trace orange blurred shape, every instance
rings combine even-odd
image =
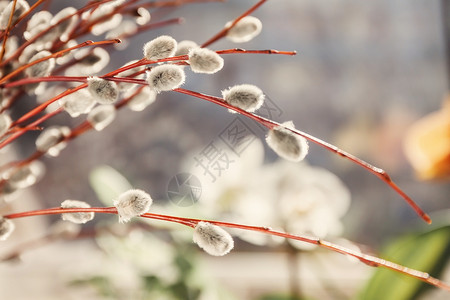
[[[430,114],[421,119],[412,125],[405,138],[404,147],[405,152],[408,159],[420,178],[425,180],[438,179],[450,179],[450,95],[448,95],[441,110]]]

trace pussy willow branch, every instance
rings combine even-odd
[[[295,240],[318,246],[342,254],[351,256],[356,258],[367,265],[373,267],[383,267],[409,276],[423,281],[429,284],[450,292],[450,285],[438,279],[431,276],[427,273],[406,267],[399,264],[343,247],[339,245],[317,238],[283,232],[283,231],[274,230],[269,227],[254,226],[228,222],[188,218],[160,214],[150,213],[145,213],[139,217],[177,223],[194,228],[200,222],[207,222],[218,226],[258,232],[270,235],[282,237],[288,239]],[[90,212],[99,213],[118,214],[117,209],[113,207],[72,208],[64,208],[56,207],[51,208],[4,215],[3,217],[9,219],[14,219],[26,217],[67,213],[85,213]]]
[[[394,183],[387,172],[380,168],[376,167],[361,159],[349,153],[342,150],[335,146],[309,134],[295,129],[288,128],[279,123],[276,122],[238,108],[232,106],[227,103],[221,98],[200,93],[180,88],[173,91],[185,94],[214,103],[235,111],[256,121],[270,130],[276,127],[282,127],[317,144],[322,147],[343,157],[362,167],[378,177],[400,195],[414,210],[423,220],[430,224],[431,224],[431,218],[404,192]]]
[[[101,4],[112,1],[113,0],[104,0],[96,2],[90,3],[83,7],[79,9],[74,13],[67,16],[63,18],[54,24],[48,27],[37,34],[25,42],[10,56],[6,59],[0,62],[0,67],[2,67],[11,61],[15,59],[21,55],[24,49],[35,42],[55,28],[64,22],[76,15],[80,15],[84,12],[95,7],[97,7]]]
[[[229,30],[235,26],[241,19],[249,15],[258,8],[266,2],[268,0],[261,0],[246,11],[238,17],[232,21],[230,25],[224,28],[214,36],[200,46],[203,47],[208,47],[208,46],[224,37],[225,37]]]
[[[132,64],[119,68],[100,77],[106,79],[114,81],[120,81],[127,82],[127,79],[115,79],[113,76],[123,72],[137,67],[164,62],[187,60],[189,56],[185,55],[181,55],[153,61],[142,59]],[[59,99],[87,86],[84,82],[83,84],[71,90],[68,90],[50,99],[38,106],[34,108],[14,122],[12,123],[11,128],[28,120],[43,111],[46,107]],[[0,80],[0,87],[5,88],[43,81],[79,81],[86,82],[86,80],[81,80],[82,77],[49,76],[45,77],[26,78],[7,84],[3,84]],[[296,55],[295,51],[262,50],[248,50],[236,48],[235,49],[231,49],[216,51],[219,54],[231,54],[235,53],[244,54],[268,54],[291,55]],[[4,141],[0,143],[0,148],[11,142],[13,140],[8,140],[8,142]],[[140,85],[143,81],[137,81]],[[46,59],[50,59],[49,55]]]
[[[0,79],[0,85],[4,83],[8,80],[16,76],[25,70],[37,64],[52,58],[57,58],[63,56],[64,54],[77,49],[89,46],[96,46],[110,44],[116,44],[122,42],[118,39],[111,40],[107,40],[96,42],[89,40],[72,47],[53,53],[45,57],[36,60],[22,66],[16,69],[12,72],[5,76]]]
[[[382,180],[402,197],[425,222],[431,223],[430,217],[401,189],[393,181],[387,172],[380,168],[376,167],[361,159],[333,145],[304,132],[298,130],[285,128],[295,134],[303,137],[317,144],[322,147],[343,157],[364,168]],[[221,98],[179,88],[173,91],[182,93],[220,105],[237,112],[256,121],[270,130],[276,127],[284,126],[276,122],[238,108],[232,106],[228,104]],[[185,60],[189,59],[187,55],[183,55],[154,61],[150,61],[142,59],[133,64],[128,65],[102,76],[102,78],[117,81],[121,81],[135,83],[143,85],[147,85],[146,80],[132,79],[113,79],[115,75],[127,70],[135,68],[140,66],[159,62]],[[85,88],[88,84],[84,83],[71,91],[66,91],[42,104],[20,118],[13,125],[19,124],[41,112],[50,104],[59,99],[79,89]],[[230,49],[216,52],[220,54],[241,53],[252,53],[275,54],[294,55],[294,52],[271,50],[258,50]],[[24,133],[19,131],[0,143],[0,148],[11,142]],[[58,76],[53,80],[63,80],[64,77]],[[50,77],[44,81],[51,81]],[[31,79],[24,79],[23,83]],[[33,123],[34,127],[40,123]]]
[[[6,30],[4,32],[4,36],[0,53],[0,62],[2,61],[5,53],[6,47],[6,43],[9,36],[9,32],[10,32],[12,26],[12,22],[15,11],[17,0],[13,0],[13,1]]]

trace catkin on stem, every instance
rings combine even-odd
[[[100,105],[96,107],[89,112],[87,116],[87,120],[92,126],[95,130],[100,131],[107,127],[109,125],[113,122],[116,116],[116,109],[114,105],[108,104],[103,104],[105,105]]]
[[[3,241],[7,239],[13,231],[15,227],[14,223],[10,220],[0,216],[0,241]]]
[[[222,95],[225,101],[229,104],[236,107],[249,112],[253,112],[260,108],[263,104],[265,96],[261,90],[257,87],[253,85],[249,84],[243,84],[241,85],[237,85],[230,88],[222,91]],[[231,113],[235,111],[230,110]]]
[[[98,103],[103,104],[112,104],[118,100],[119,92],[116,82],[109,81],[95,76],[87,78],[88,86],[88,90]]]
[[[95,215],[94,212],[80,212],[76,213],[64,213],[61,215],[63,220],[72,222],[76,224],[83,224],[93,219]],[[83,201],[75,200],[66,200],[61,203],[61,208],[90,208],[91,206],[87,203]]]
[[[114,205],[117,209],[119,216],[119,222],[122,223],[128,222],[132,218],[141,215],[148,212],[153,201],[150,195],[144,191],[137,189],[133,189],[127,191],[123,193],[114,201]]]
[[[184,71],[182,67],[177,65],[166,64],[164,65],[157,66],[148,71],[147,72],[147,81],[149,86],[157,92],[168,91],[172,90],[179,87],[184,83],[185,79],[185,75]]]
[[[206,252],[211,255],[216,256],[222,256],[227,254],[233,249],[234,245],[233,239],[229,233],[224,230],[220,227],[209,223],[201,221],[196,225],[194,229],[193,240],[196,244]]]
[[[261,21],[257,18],[252,16],[246,16],[237,22],[234,27],[228,30],[226,37],[233,42],[238,43],[248,42],[255,37],[260,33],[262,29],[262,25]],[[231,26],[232,22],[228,22],[225,26],[225,28]]]
[[[177,44],[176,40],[169,36],[163,35],[148,42],[144,45],[143,50],[145,59],[152,61],[169,57],[174,56],[177,48]]]
[[[188,61],[193,72],[198,73],[212,74],[217,72],[223,68],[224,62],[223,58],[214,51],[204,48],[191,48],[188,53],[189,58]]]
[[[294,125],[292,121],[289,121],[282,124],[285,127],[279,126],[269,130],[266,140],[268,144],[280,157],[293,161],[297,162],[303,160],[307,154],[309,147],[306,139],[293,133],[284,127],[294,129]]]

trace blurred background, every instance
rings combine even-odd
[[[40,182],[5,205],[13,211],[57,206],[65,199],[85,200],[93,206],[103,205],[90,179],[98,166],[108,165],[121,174],[134,187],[149,191],[161,211],[174,215],[259,222],[255,225],[290,227],[281,221],[286,215],[281,204],[280,179],[284,173],[293,188],[307,186],[305,177],[324,190],[328,186],[339,186],[321,195],[330,199],[342,197],[345,206],[336,218],[338,230],[328,238],[379,256],[386,245],[402,236],[448,225],[450,186],[448,180],[420,180],[405,154],[405,139],[414,124],[431,113],[441,110],[448,90],[443,12],[441,1],[397,0],[364,1],[280,0],[269,1],[252,14],[263,22],[262,32],[249,43],[235,44],[225,39],[210,46],[214,50],[236,48],[298,51],[296,56],[243,54],[224,55],[225,67],[213,76],[188,72],[184,88],[220,97],[220,91],[237,84],[248,83],[260,87],[269,99],[268,109],[259,113],[279,122],[292,120],[297,128],[335,145],[387,171],[396,183],[431,216],[435,224],[428,227],[400,197],[375,176],[348,161],[312,143],[305,163],[298,167],[281,161],[263,141],[267,132],[252,121],[228,112],[225,108],[190,97],[170,92],[158,95],[156,102],[142,112],[120,111],[115,122],[100,133],[90,132],[73,141],[58,157],[43,159],[48,172]],[[287,299],[294,294],[300,299],[357,299],[375,270],[360,263],[351,261],[343,256],[316,249],[306,249],[278,241],[256,241],[244,236],[238,238],[235,251],[223,258],[209,257],[189,244],[190,234],[187,228],[170,227],[170,239],[157,221],[135,226],[135,234],[116,233],[111,216],[96,216],[95,226],[105,226],[108,230],[103,237],[54,242],[28,250],[21,255],[22,262],[8,262],[0,264],[0,294],[10,299],[51,299],[88,297],[92,299],[181,299],[161,288],[160,294],[140,295],[136,268],[145,272],[146,287],[171,286],[174,277],[195,266],[195,279],[185,277],[185,289],[195,287],[202,292],[185,292],[185,299]],[[131,60],[141,58],[143,43],[165,33],[179,40],[193,40],[200,45],[256,2],[229,0],[223,3],[201,3],[151,11],[152,22],[182,16],[185,23],[149,31],[130,39],[128,48],[121,51],[109,51],[112,60],[101,73],[109,72]],[[233,200],[224,213],[208,208],[222,201],[225,193],[244,190],[237,198],[247,194],[263,188],[267,195],[273,196],[271,206],[258,212],[260,198],[239,207],[247,208],[260,219],[232,213]],[[48,226],[57,221],[58,216],[17,220],[18,234],[11,239],[15,245],[2,244],[0,253],[6,253],[21,243],[45,235]],[[201,191],[190,205],[178,205],[170,199],[170,182],[178,173],[197,174],[195,184]],[[195,163],[211,145],[228,154],[233,162],[213,179]],[[247,138],[238,152],[230,152],[223,137],[237,123],[255,137]],[[33,153],[35,136],[31,134],[15,143],[15,157],[26,157]],[[51,10],[56,11],[69,5],[82,6],[84,1],[52,1]],[[76,126],[83,118],[72,119],[65,113],[51,122]],[[161,262],[145,269],[142,263],[151,260]],[[87,224],[82,231],[87,235],[95,224]],[[444,299],[448,295],[437,293],[432,299]],[[180,262],[180,249],[184,251],[186,262]],[[450,280],[448,269],[439,278]],[[23,103],[23,109],[27,111],[32,103]],[[146,225],[152,228],[146,233],[140,232]],[[316,215],[324,221],[328,216]]]

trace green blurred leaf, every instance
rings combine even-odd
[[[269,295],[264,295],[259,298],[259,300],[311,300],[311,298],[295,298],[289,295],[283,294],[267,294]]]
[[[431,276],[439,278],[440,274],[445,266],[450,257],[450,226],[445,226],[425,233],[405,236],[391,243],[381,255],[385,259],[395,262],[410,268],[429,273]],[[379,267],[362,293],[360,298],[367,300],[375,299],[392,300],[415,299],[427,289],[433,287],[417,279],[385,269]]]
[[[115,299],[116,294],[114,290],[113,285],[110,280],[106,277],[102,276],[91,276],[93,277],[89,277],[82,279],[78,279],[70,281],[69,284],[73,286],[84,286],[88,285],[93,287],[97,290],[98,294],[104,297],[114,297]]]
[[[89,176],[89,181],[91,186],[95,192],[100,201],[106,206],[110,206],[113,204],[113,200],[119,196],[122,193],[132,188],[131,184],[128,181],[123,175],[113,168],[107,165],[101,165],[92,170]]]

